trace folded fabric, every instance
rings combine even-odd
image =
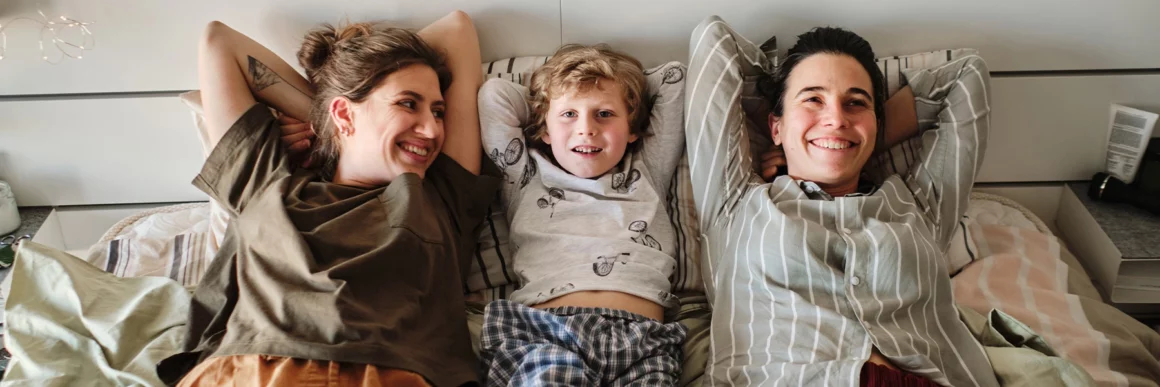
[[[190,300],[188,292],[175,281],[162,277],[121,278],[105,272],[82,260],[60,251],[32,242],[24,242],[20,247],[11,274],[11,288],[6,305],[7,321],[6,345],[14,358],[1,385],[67,386],[101,384],[130,385],[162,385],[154,369],[156,362],[178,351],[184,335]]]
[[[1096,383],[1082,368],[1068,360],[1057,356],[1054,350],[1038,335],[1028,327],[1012,317],[998,310],[993,310],[985,317],[971,309],[959,306],[960,317],[984,347],[997,378],[1002,385],[1007,387],[1028,386],[1090,386]]]

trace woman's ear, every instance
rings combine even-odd
[[[336,134],[342,136],[351,136],[354,132],[354,127],[353,123],[354,117],[354,104],[348,99],[344,97],[337,97],[332,99],[329,108],[330,117],[335,126]]]
[[[781,137],[780,124],[780,120],[782,119],[771,112],[768,119],[770,128],[770,134],[773,141],[775,145],[781,145],[782,141]]]

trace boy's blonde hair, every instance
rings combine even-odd
[[[647,125],[651,102],[646,98],[647,82],[641,63],[631,56],[618,52],[603,44],[589,46],[574,44],[561,46],[546,63],[534,72],[530,86],[530,103],[532,110],[532,124],[525,129],[525,136],[532,141],[533,146],[547,148],[542,140],[547,131],[546,120],[551,100],[566,93],[584,93],[598,86],[598,82],[602,79],[620,84],[624,92],[624,98],[628,111],[628,119],[631,133],[643,138],[647,136]],[[628,145],[629,152],[637,150],[642,141],[637,141]],[[550,154],[550,148],[545,152]]]

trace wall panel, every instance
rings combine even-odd
[[[1160,23],[1156,23],[1160,2],[1127,0],[1100,1],[1064,0],[985,0],[956,2],[903,0],[861,1],[839,0],[795,1],[789,0],[756,1],[744,0],[677,0],[664,2],[600,0],[561,0],[564,42],[591,43],[606,42],[632,53],[649,66],[687,57],[689,34],[699,21],[710,15],[720,15],[739,32],[758,44],[776,33],[782,52],[796,41],[796,36],[811,27],[828,25],[848,28],[865,37],[880,55],[902,55],[924,51],[962,47],[976,47],[990,61],[992,71],[1129,68],[1160,68],[1160,45],[1141,44],[1143,39],[1160,35]]]
[[[198,39],[208,21],[220,20],[266,45],[296,66],[295,55],[305,31],[319,23],[336,23],[346,18],[353,21],[386,20],[407,27],[421,27],[456,9],[463,9],[473,16],[481,38],[481,49],[485,60],[550,52],[560,44],[559,3],[555,1],[529,0],[474,1],[462,0],[425,0],[420,2],[388,0],[305,1],[251,0],[158,1],[151,0],[59,0],[43,3],[47,15],[64,15],[95,23],[91,26],[96,38],[96,49],[86,52],[82,60],[67,60],[56,66],[40,61],[36,41],[37,27],[30,23],[15,24],[8,31],[8,54],[0,63],[0,96],[9,95],[186,90],[197,88],[196,60]],[[0,5],[0,24],[14,17],[35,14],[34,0],[3,0],[9,5]]]

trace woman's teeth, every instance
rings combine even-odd
[[[832,139],[819,139],[811,141],[813,145],[824,148],[837,150],[846,149],[852,147],[854,144],[848,141]]]
[[[409,152],[414,153],[421,156],[428,156],[428,150],[424,148],[419,147],[409,144],[404,144],[400,147]]]

